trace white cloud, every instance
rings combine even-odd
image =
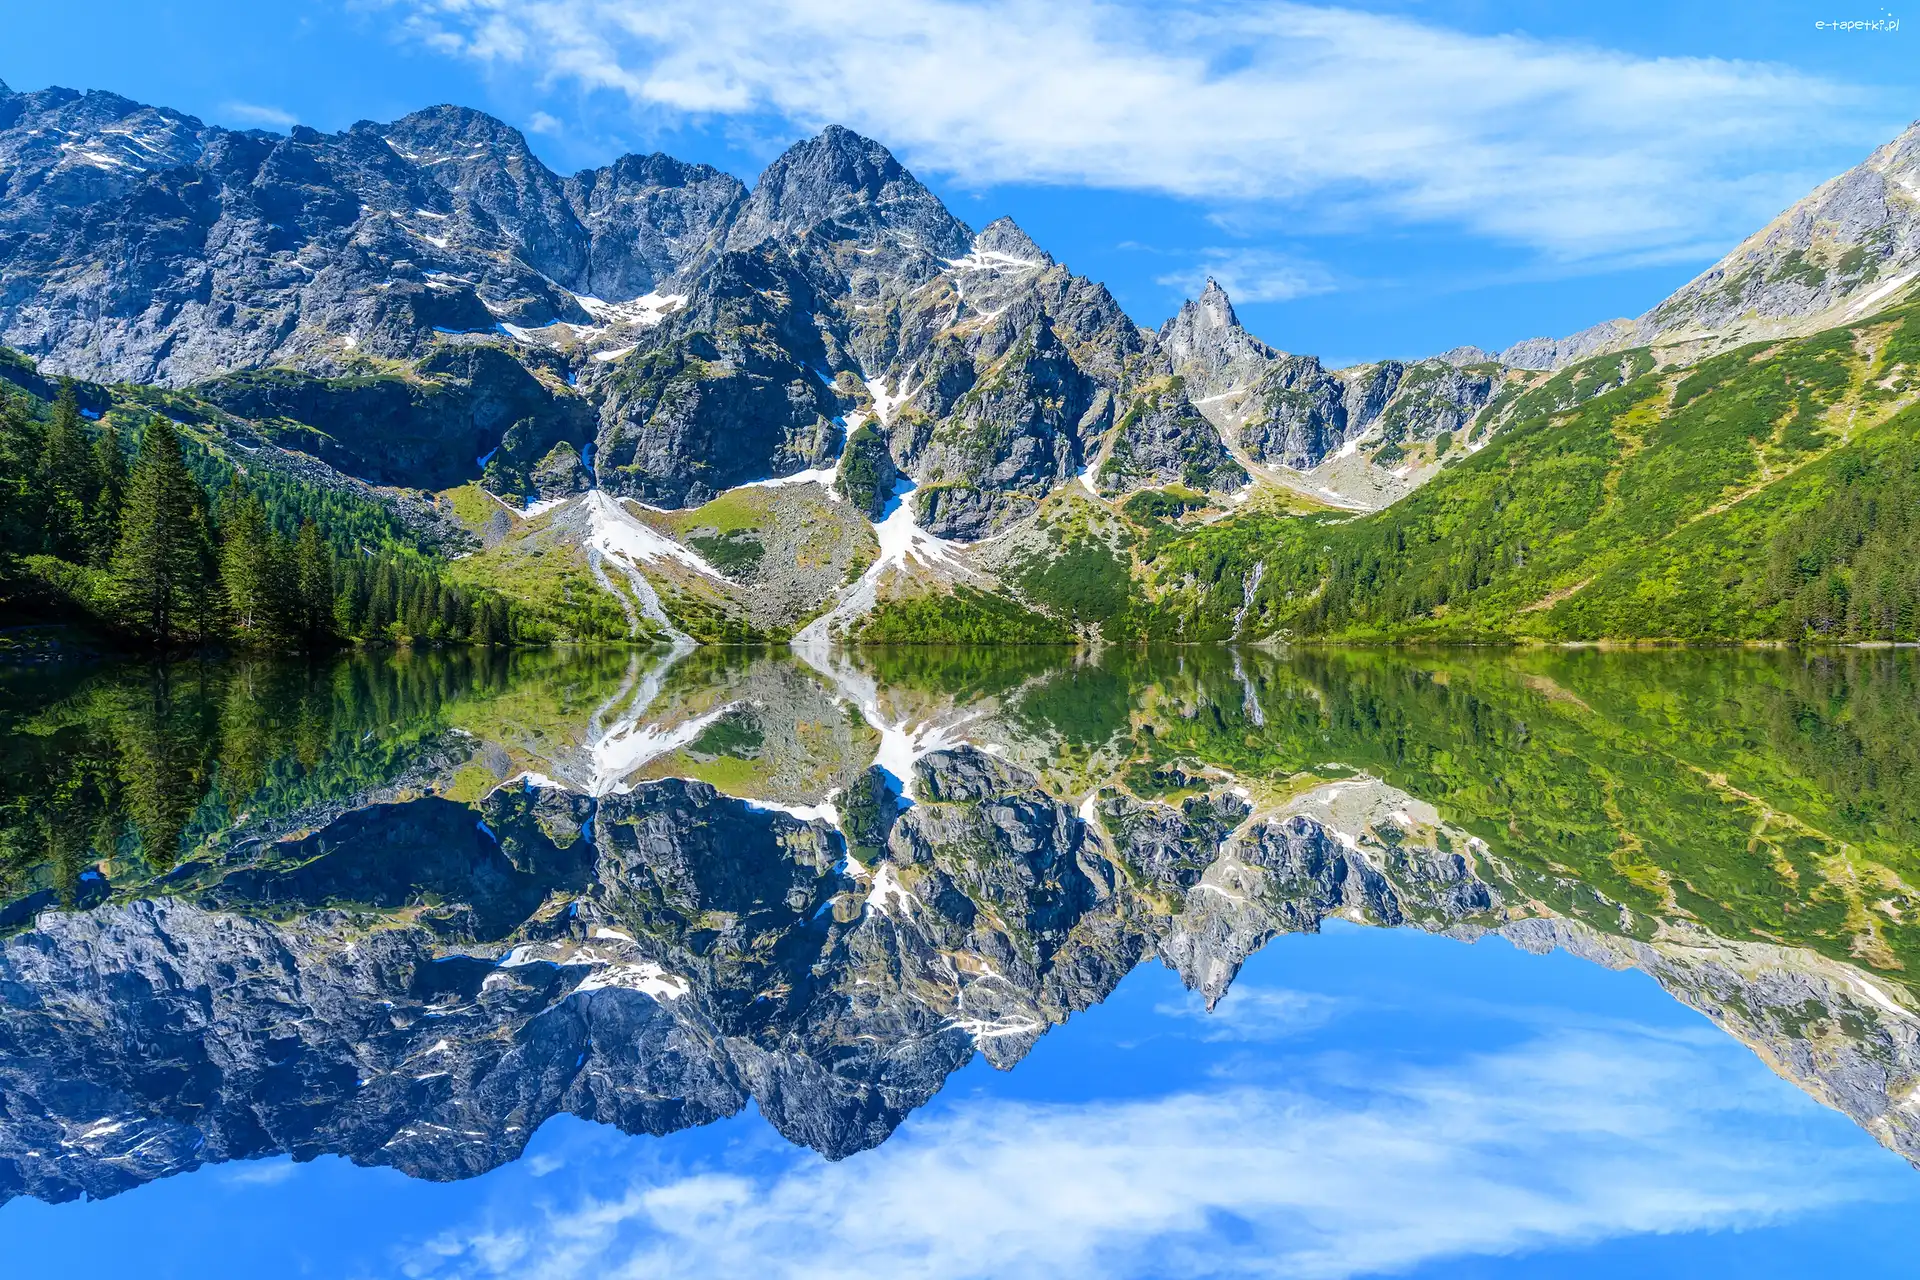
[[[1692,246],[1743,232],[1812,184],[1799,157],[1838,138],[1865,148],[1886,122],[1865,120],[1860,92],[1780,66],[1704,58],[1652,58],[1526,37],[1468,35],[1408,18],[1272,0],[1131,7],[1091,0],[394,0],[412,31],[435,48],[629,97],[638,107],[677,115],[778,116],[806,129],[837,121],[882,139],[911,162],[972,186],[1009,182],[1067,183],[1165,192],[1217,205],[1281,201],[1308,212],[1446,222],[1569,257]]]
[[[523,1219],[450,1232],[422,1245],[407,1262],[409,1275],[440,1276],[820,1277],[1107,1276],[1201,1274],[1327,1278],[1403,1270],[1449,1255],[1502,1255],[1627,1235],[1752,1225],[1885,1194],[1906,1169],[1865,1142],[1832,1147],[1801,1127],[1817,1109],[1725,1041],[1707,1049],[1640,1034],[1571,1032],[1442,1068],[1388,1072],[1375,1065],[1277,1087],[1242,1084],[1222,1092],[1074,1106],[965,1101],[908,1125],[879,1150],[832,1165],[808,1154],[636,1180],[621,1195],[543,1211],[513,1205]]]
[[[1209,1012],[1202,994],[1188,990],[1179,1001],[1157,1004],[1153,1012],[1164,1016],[1194,1020],[1193,1036],[1206,1041],[1268,1041],[1284,1039],[1324,1025],[1339,1013],[1342,1001],[1326,995],[1283,988],[1254,986],[1242,983],[1235,987]]]
[[[244,1186],[272,1186],[288,1180],[298,1172],[298,1166],[289,1158],[280,1158],[234,1166],[224,1172],[224,1179],[229,1185]]]
[[[563,129],[562,121],[543,111],[534,111],[528,121],[528,131],[538,134],[557,134]]]
[[[298,123],[298,117],[291,113],[273,106],[235,101],[229,101],[221,105],[221,113],[228,117],[246,124],[277,129],[286,129]]]
[[[1336,288],[1332,274],[1319,263],[1266,249],[1212,248],[1199,251],[1198,261],[1186,268],[1156,277],[1156,283],[1176,289],[1189,297],[1198,295],[1208,277],[1215,279],[1236,302],[1273,302],[1328,292]]]

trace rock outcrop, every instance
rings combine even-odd
[[[1151,385],[1136,398],[1118,424],[1105,457],[1095,475],[1100,490],[1116,494],[1143,487],[1178,483],[1199,491],[1228,491],[1248,484],[1248,472],[1233,458],[1213,424],[1192,405],[1182,388],[1176,385]]]
[[[1916,123],[1855,167],[1821,185],[1748,238],[1718,262],[1637,319],[1609,321],[1564,339],[1531,338],[1504,351],[1502,361],[1520,368],[1559,369],[1593,355],[1645,346],[1676,348],[1692,358],[1746,342],[1804,335],[1852,321],[1914,296],[1920,275],[1920,123]]]

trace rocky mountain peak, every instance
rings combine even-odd
[[[999,255],[1045,266],[1054,266],[1055,260],[1023,231],[1011,217],[1002,216],[986,226],[973,240],[972,252],[977,255]]]
[[[1199,297],[1195,300],[1199,309],[1216,328],[1239,328],[1240,323],[1227,293],[1210,274]]]
[[[1894,139],[1877,149],[1866,163],[1866,167],[1882,174],[1902,187],[1909,197],[1920,197],[1913,179],[1920,171],[1920,120],[1916,120]]]
[[[820,228],[834,228],[833,238],[869,239],[881,234],[897,237],[917,249],[943,258],[964,255],[972,239],[969,230],[881,144],[837,125],[789,149],[764,171],[726,241],[729,249],[747,248],[771,238],[793,239]]]
[[[483,111],[444,104],[403,115],[382,131],[390,147],[417,164],[437,160],[429,171],[447,187],[477,163],[496,165],[505,161],[531,161],[545,170],[526,144],[526,137],[521,131]]]
[[[1251,335],[1241,324],[1226,291],[1210,276],[1199,297],[1185,302],[1178,313],[1163,325],[1157,338],[1176,372],[1186,380],[1190,396],[1197,402],[1218,396],[1228,396],[1251,387],[1280,352]]]
[[[653,291],[669,278],[698,269],[710,256],[749,195],[741,181],[706,164],[689,164],[658,152],[646,156],[626,155],[601,169],[580,171],[566,181],[566,191],[576,216],[592,235],[592,245],[583,292],[609,302],[626,301]]]
[[[1564,339],[1532,338],[1510,347],[1501,358],[1515,367],[1556,369],[1589,356],[1640,345],[1656,345],[1698,355],[1747,342],[1807,334],[1855,320],[1915,295],[1920,283],[1920,123],[1916,122],[1857,166],[1819,186],[1752,235],[1706,271],[1634,321],[1610,320]]]

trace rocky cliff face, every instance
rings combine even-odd
[[[477,111],[436,107],[384,126],[365,121],[340,134],[232,132],[108,94],[51,89],[29,94],[0,93],[0,230],[0,338],[62,374],[178,386],[243,368],[285,363],[318,372],[340,372],[357,354],[417,359],[443,334],[592,320],[577,298],[603,289],[615,301],[642,295],[698,258],[738,208],[745,191],[730,177],[660,157],[634,158],[564,181],[539,162],[516,131]]]
[[[812,321],[821,303],[810,282],[782,250],[764,249],[723,254],[702,278],[685,309],[656,327],[645,342],[592,384],[601,401],[597,471],[603,488],[661,506],[698,505],[739,483],[827,464],[838,455],[844,436],[838,399],[819,371],[827,357],[824,340]]]
[[[1174,367],[1181,372],[1191,398],[1210,404],[1236,401],[1260,381],[1270,365],[1283,354],[1248,333],[1241,324],[1225,290],[1209,277],[1199,298],[1187,300],[1176,315],[1162,326],[1156,338]],[[1237,404],[1226,403],[1219,412],[1237,418]]]
[[[1230,491],[1248,484],[1248,473],[1230,454],[1216,429],[1189,400],[1183,387],[1157,382],[1142,390],[1122,417],[1096,473],[1098,488],[1107,493],[1121,493],[1144,487],[1177,484],[1201,491]]]
[[[1199,299],[1190,300],[1159,332],[1156,343],[1194,404],[1247,460],[1277,468],[1276,477],[1317,497],[1365,508],[1384,504],[1419,483],[1486,406],[1507,376],[1506,366],[1476,349],[1464,348],[1412,364],[1393,360],[1330,371],[1316,357],[1278,352],[1245,331],[1223,289],[1210,278]],[[1408,452],[1435,445],[1419,466],[1405,466]],[[1311,479],[1295,478],[1292,473],[1313,473]]]
[[[1920,123],[1916,123],[1854,168],[1816,188],[1702,274],[1637,319],[1608,321],[1565,339],[1531,339],[1511,347],[1500,357],[1511,366],[1557,370],[1587,357],[1638,346],[1669,347],[1690,358],[1751,341],[1803,335],[1852,321],[1913,296],[1920,273]]]
[[[57,373],[172,385],[207,382],[215,402],[268,438],[375,483],[443,488],[474,477],[509,500],[563,497],[590,483],[662,508],[698,505],[734,485],[832,464],[848,431],[867,421],[883,430],[892,464],[915,484],[914,517],[931,534],[965,542],[1001,532],[1098,460],[1110,494],[1168,482],[1225,492],[1245,482],[1245,462],[1308,471],[1380,426],[1400,365],[1350,376],[1276,352],[1247,333],[1214,283],[1156,335],[1137,328],[1102,286],[1070,273],[1006,218],[974,234],[880,144],[835,126],[787,150],[749,188],[711,168],[637,155],[565,179],[544,167],[517,131],[481,113],[448,106],[341,132],[235,133],[105,94],[0,92],[0,336]],[[1382,440],[1430,441],[1478,407],[1470,398],[1407,406]],[[1170,372],[1181,376],[1184,407],[1144,389]],[[486,362],[485,376],[448,374],[447,360]]]
[[[1079,476],[1108,504],[1136,489],[1177,485],[1224,495],[1255,482],[1351,509],[1375,509],[1407,493],[1501,426],[1528,374],[1640,342],[1694,349],[1833,320],[1902,297],[1920,268],[1914,223],[1920,132],[1912,131],[1818,191],[1640,322],[1611,322],[1570,338],[1336,370],[1253,338],[1214,281],[1155,334],[1137,327],[1105,288],[1056,261],[1008,218],[973,232],[881,144],[835,126],[788,149],[753,184],[661,155],[632,156],[565,178],[545,168],[517,131],[483,114],[447,105],[337,133],[229,131],[108,94],[0,89],[0,336],[54,373],[198,389],[229,436],[273,442],[275,459],[393,488],[447,489],[476,478],[512,506],[600,489],[662,509],[696,507],[739,485],[831,468],[850,435],[867,428],[865,519],[884,514],[899,479],[919,534],[965,543],[1004,534]],[[860,579],[841,603],[873,602],[885,585]]]

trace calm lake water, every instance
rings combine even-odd
[[[330,664],[72,665],[0,672],[0,1239],[22,1275],[409,1276],[1801,1276],[1854,1266],[1911,1274],[1920,1137],[1920,671],[1911,652],[1108,652],[920,649],[802,657],[786,651],[357,654]]]

